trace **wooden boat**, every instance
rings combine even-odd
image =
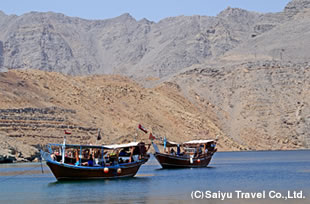
[[[131,177],[135,176],[141,165],[148,161],[149,155],[143,142],[134,142],[126,144],[101,146],[89,145],[72,145],[63,143],[65,144],[49,144],[47,147],[48,151],[41,151],[41,155],[53,173],[57,180],[93,179],[107,179],[127,177]]]
[[[156,145],[153,141],[152,143],[155,150],[154,156],[163,168],[192,168],[207,167],[211,160],[213,155],[217,150],[215,147],[217,141],[211,140],[195,140],[186,142],[180,144],[173,142],[166,142],[166,146],[168,149],[168,151],[161,153]],[[174,147],[177,147],[177,152],[170,150]],[[184,152],[181,152],[180,148],[183,148]]]

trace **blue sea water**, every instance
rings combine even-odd
[[[33,204],[40,203],[153,203],[264,203],[310,203],[310,151],[265,151],[261,152],[217,152],[213,158],[208,168],[190,169],[162,169],[155,159],[153,158],[141,167],[137,175],[133,178],[106,180],[80,181],[74,181],[58,182],[49,170],[47,166],[43,165],[44,174],[41,171],[41,165],[37,163],[4,164],[0,165],[0,203],[29,203]],[[283,197],[278,199],[270,199],[268,194],[270,191],[279,192],[285,196],[288,192],[298,192],[302,191],[304,198],[299,199],[297,198],[285,200]],[[235,191],[240,190],[244,192],[261,192],[265,191],[268,197],[264,199],[242,198],[237,198]],[[233,193],[233,199],[206,198],[206,190],[213,193],[224,192]],[[198,192],[198,199],[192,193]]]

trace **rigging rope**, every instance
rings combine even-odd
[[[39,166],[39,165],[32,168],[21,172],[12,176],[10,176],[1,180],[0,179],[0,183],[4,182],[11,179],[24,174],[35,169],[41,167]],[[41,162],[42,174],[43,172],[43,167]]]

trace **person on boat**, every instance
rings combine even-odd
[[[55,154],[51,154],[51,156],[52,160],[57,161],[57,158]]]
[[[83,162],[82,165],[85,166],[94,166],[94,162],[92,154],[90,154],[90,155],[87,162]]]
[[[96,151],[95,149],[94,154],[94,166],[100,166],[99,161],[100,161],[101,151],[102,150],[98,150]]]
[[[177,156],[180,156],[181,152],[180,145],[178,143],[177,148]]]
[[[194,158],[198,158],[202,152],[200,146],[201,145],[197,145],[197,147],[195,149]]]
[[[89,156],[89,149],[83,150],[83,151],[82,155],[83,153],[83,158],[88,158]]]
[[[135,147],[131,147],[130,150],[130,156],[129,163],[134,162],[134,160],[133,156],[136,148]]]
[[[175,155],[175,150],[172,148],[170,152],[171,155]]]
[[[126,148],[125,148],[121,150],[119,154],[119,156],[127,156],[130,154],[126,152],[130,149]]]
[[[207,155],[208,151],[208,148],[205,148],[205,152]]]
[[[73,152],[69,151],[68,156],[69,157],[71,158],[72,157],[72,153]]]
[[[211,149],[213,152],[216,146],[215,142],[214,144],[213,142],[211,145]]]
[[[75,157],[76,161],[75,166],[79,166],[80,165],[79,156],[78,150],[76,150],[75,153]]]
[[[92,154],[90,154],[90,159],[89,157],[88,164],[86,165],[90,166],[94,166],[94,162]]]
[[[199,155],[202,154],[202,150],[200,146],[198,150]]]
[[[144,158],[147,154],[147,152],[150,147],[150,144],[147,149],[145,146],[145,143],[140,143],[139,146],[139,154],[138,152],[139,156],[139,160],[140,159]]]
[[[118,160],[119,152],[118,150],[114,150],[113,152],[109,154],[109,160],[111,164],[111,165],[115,165]]]

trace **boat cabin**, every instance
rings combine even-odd
[[[201,154],[206,154],[214,151],[215,150],[216,142],[215,140],[194,140],[190,141],[182,143],[178,143],[170,141],[166,141],[164,145],[164,153],[179,156],[189,156]]]
[[[148,156],[147,152],[150,145],[147,148],[144,142],[132,142],[131,143],[125,144],[106,145],[102,146],[90,145],[54,144],[48,144],[48,150],[49,154],[47,159],[49,159],[61,163],[77,166],[90,166],[95,167],[112,166],[124,163],[129,163],[136,162],[143,159]]]

